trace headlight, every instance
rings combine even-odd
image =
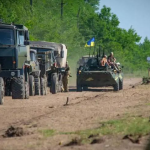
[[[14,76],[15,74],[15,72],[11,72],[11,76]]]

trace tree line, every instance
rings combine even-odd
[[[95,37],[95,50],[99,50],[99,46],[103,50],[108,54],[113,51],[117,60],[125,66],[125,72],[132,72],[139,70],[146,70],[148,66],[146,59],[150,54],[150,41],[146,36],[143,43],[140,43],[141,36],[131,27],[130,29],[126,30],[119,27],[119,20],[116,14],[112,13],[110,8],[105,6],[99,11],[100,0],[61,0],[32,0],[32,5],[30,4],[31,0],[0,0],[0,11],[1,9],[0,17],[5,23],[9,23],[13,22],[16,24],[23,24],[29,28],[30,34],[30,39],[35,41],[39,40],[44,41],[48,41],[62,43],[66,44],[68,48],[68,58],[73,65],[74,63],[74,68],[77,61],[81,56],[89,53],[89,48],[84,47],[85,44],[90,38]]]

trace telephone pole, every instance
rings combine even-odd
[[[63,19],[63,7],[64,3],[63,0],[61,0],[61,19]]]
[[[30,4],[32,7],[32,0],[30,0]]]

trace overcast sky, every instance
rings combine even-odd
[[[133,30],[134,28],[138,34],[139,35],[142,37],[141,42],[143,42],[143,41],[146,36],[150,39],[150,0],[100,0],[100,9],[104,6],[102,5],[106,5],[106,6],[111,8],[111,12],[117,15],[119,19],[120,23],[120,25],[119,25],[121,28],[128,29],[132,26]]]

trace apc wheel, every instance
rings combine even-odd
[[[33,75],[29,75],[29,94],[30,96],[34,96],[35,94],[35,86],[34,79]]]
[[[88,89],[87,85],[86,87],[85,85],[83,88],[84,91],[87,91]]]
[[[82,92],[82,86],[78,84],[77,85],[77,92]]]
[[[45,79],[43,78],[41,78],[41,95],[46,95],[45,83]]]
[[[57,92],[57,83],[58,85],[57,78],[57,74],[55,73],[53,73],[51,79],[51,92],[52,94],[56,94]]]
[[[24,76],[20,76],[20,78],[14,78],[12,85],[12,99],[24,99],[25,97],[25,85]]]
[[[77,76],[76,86],[77,88],[77,92],[82,92],[82,87],[79,83],[78,78]]]
[[[119,91],[119,78],[116,82],[116,84],[112,87],[114,87],[114,91]]]
[[[122,90],[123,88],[123,80],[119,80],[119,90]]]
[[[35,80],[35,95],[40,95],[41,88],[40,87],[40,78],[38,77],[36,78],[35,78],[34,82]]]
[[[29,99],[29,86],[28,82],[25,82],[25,99]]]
[[[3,105],[4,101],[4,94],[5,92],[4,87],[4,83],[3,78],[0,77],[0,105]]]

